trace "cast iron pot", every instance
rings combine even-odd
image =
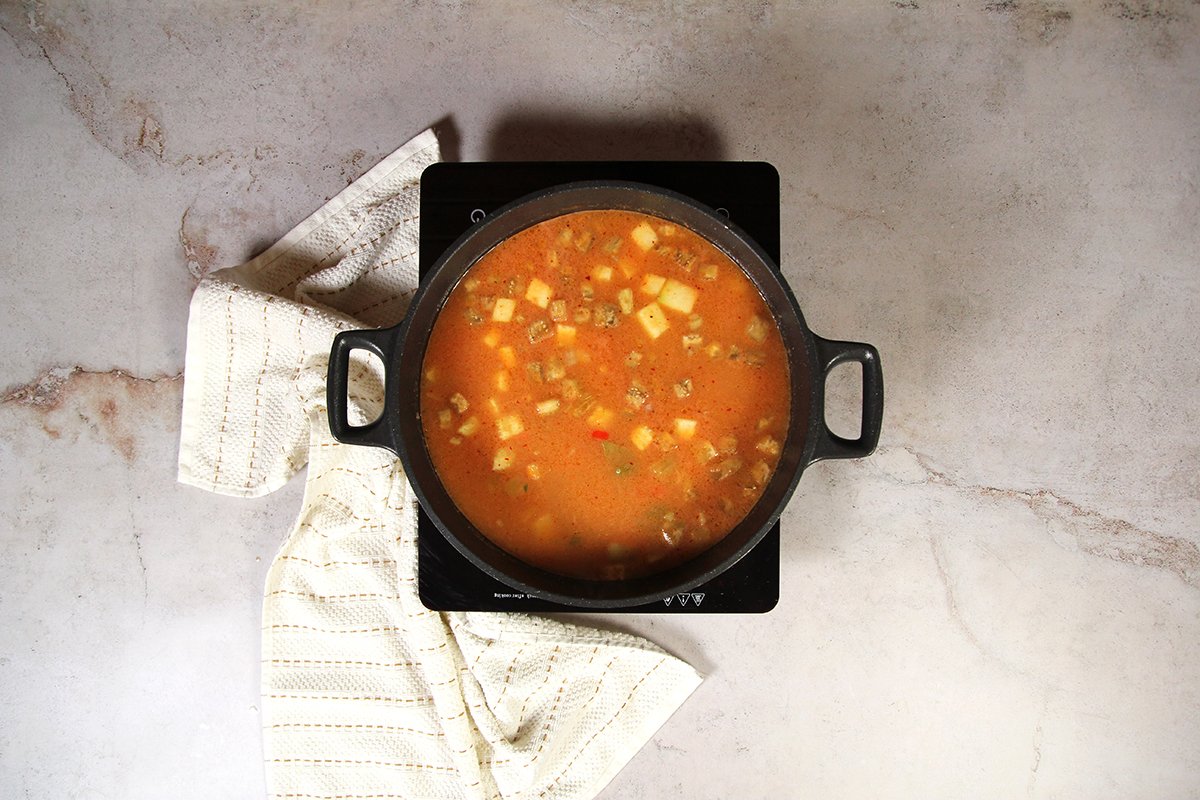
[[[808,330],[794,296],[765,252],[728,220],[688,197],[656,187],[619,181],[591,181],[566,184],[530,195],[503,207],[476,223],[443,254],[416,294],[402,323],[394,328],[347,331],[337,335],[331,351],[327,389],[331,432],[342,443],[383,447],[397,453],[422,506],[444,536],[474,565],[515,589],[559,603],[586,608],[619,608],[657,601],[703,584],[733,565],[762,539],[779,517],[807,466],[822,459],[866,457],[876,448],[882,422],[883,382],[878,352],[870,345],[821,339]],[[776,471],[756,506],[721,542],[689,561],[657,574],[620,581],[590,581],[556,575],[530,565],[493,545],[459,510],[440,483],[424,443],[418,399],[422,365],[432,326],[452,290],[470,267],[500,242],[532,225],[573,211],[619,209],[650,214],[689,228],[714,243],[749,275],[773,312],[790,360],[792,404],[789,431]],[[835,365],[856,361],[862,365],[862,414],[859,438],[851,440],[833,434],[824,419],[825,380]],[[350,353],[357,348],[373,352],[385,367],[385,404],[381,416],[369,424],[354,427],[348,421],[347,390]]]

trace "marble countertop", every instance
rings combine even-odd
[[[258,500],[226,499],[175,483],[188,300],[201,275],[256,254],[411,136],[436,124],[449,159],[673,158],[770,161],[782,175],[783,269],[816,333],[878,346],[888,392],[880,450],[868,460],[819,463],[808,470],[784,517],[780,605],[767,615],[623,617],[599,621],[644,635],[699,668],[707,680],[603,792],[601,798],[1200,798],[1200,332],[1200,6],[1181,0],[1084,4],[1038,2],[709,3],[561,2],[265,3],[33,2],[0,5],[0,262],[4,271],[0,406],[0,796],[62,798],[263,797],[258,681],[261,598],[266,571],[300,507],[302,480]],[[853,377],[841,376],[830,389],[831,425],[853,424]]]

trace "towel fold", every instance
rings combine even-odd
[[[515,614],[433,612],[422,607],[416,591],[416,500],[397,458],[383,450],[339,444],[329,434],[324,381],[332,339],[339,330],[397,324],[417,287],[419,177],[424,168],[439,159],[438,140],[427,130],[396,151],[257,258],[241,266],[211,273],[197,287],[190,309],[178,478],[182,482],[225,495],[258,496],[279,488],[307,464],[305,496],[299,517],[269,571],[263,605],[262,709],[268,794],[281,798],[594,798],[701,681],[692,667],[636,637]],[[382,409],[382,376],[377,362],[356,352],[350,376],[351,422],[362,425]]]

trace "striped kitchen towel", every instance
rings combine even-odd
[[[416,289],[420,173],[440,157],[436,137],[428,130],[397,150],[256,259],[206,276],[194,294],[190,309],[178,478],[185,483],[225,495],[257,496],[282,486],[307,464],[305,495],[299,517],[268,573],[263,606],[262,710],[268,795],[279,798],[593,798],[695,689],[701,679],[691,667],[640,638],[518,614],[438,613],[423,608],[416,591],[416,500],[397,459],[385,450],[339,444],[329,434],[324,381],[332,338],[341,330],[398,323]],[[360,425],[382,408],[382,377],[372,361],[358,353],[351,374],[351,421]]]

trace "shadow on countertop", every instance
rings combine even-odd
[[[623,160],[717,161],[725,158],[725,149],[716,128],[707,121],[692,117],[679,119],[647,118],[623,120],[601,119],[549,111],[519,112],[500,120],[492,130],[484,152],[488,161],[592,161]]]

